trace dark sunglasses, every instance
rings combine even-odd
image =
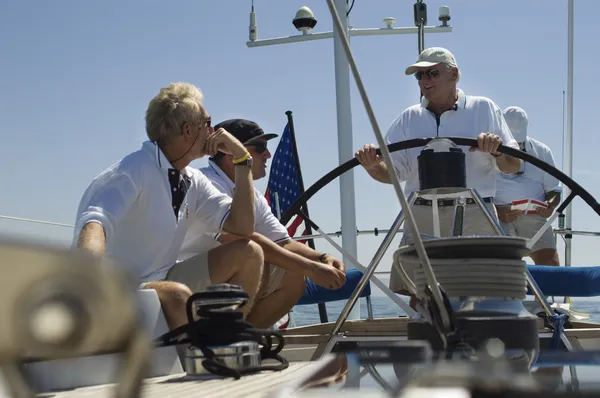
[[[246,146],[248,146],[254,148],[255,151],[260,154],[264,153],[268,148],[267,147],[267,142],[265,141],[257,141],[259,142],[252,143]]]
[[[429,78],[434,78],[439,76],[440,72],[438,69],[428,69],[423,71],[419,71],[414,74],[415,78],[419,81],[423,78],[424,75],[428,77]]]

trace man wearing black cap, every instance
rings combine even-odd
[[[289,312],[305,292],[305,278],[309,277],[316,283],[326,288],[333,289],[341,287],[345,282],[345,268],[341,261],[331,256],[316,251],[307,246],[291,239],[286,229],[273,214],[263,194],[255,188],[255,233],[250,238],[263,248],[265,264],[261,287],[247,319],[256,327],[266,328],[271,326]],[[244,144],[253,159],[252,172],[254,181],[266,176],[267,161],[271,156],[267,146],[268,141],[278,136],[277,134],[267,134],[254,122],[242,119],[231,119],[217,124],[215,128],[223,128]],[[192,223],[187,232],[180,254],[179,261],[184,260],[200,252],[206,251],[241,238],[235,235],[206,230],[202,223]],[[222,152],[209,159],[209,166],[200,170],[219,191],[231,196],[235,188],[233,157]]]

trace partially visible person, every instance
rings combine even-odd
[[[77,210],[73,243],[77,248],[111,258],[130,272],[141,288],[156,289],[168,326],[172,329],[187,323],[185,304],[192,293],[206,287],[208,263],[213,284],[228,281],[240,284],[252,298],[256,295],[264,260],[261,247],[248,238],[254,233],[254,191],[251,170],[251,156],[243,145],[224,129],[214,130],[211,126],[211,118],[204,107],[204,96],[198,88],[189,83],[174,83],[164,88],[150,101],[146,113],[146,132],[149,140],[144,142],[140,149],[126,156],[94,178],[84,193]],[[192,216],[199,223],[244,237],[237,241],[193,257],[183,262],[177,262],[177,257]],[[203,174],[188,165],[193,160],[208,155],[213,156],[219,152],[225,152],[236,161],[234,176],[238,188],[232,198],[216,189]]]
[[[248,316],[248,321],[258,328],[266,328],[271,326],[289,312],[306,291],[306,277],[310,277],[315,283],[329,289],[341,288],[345,282],[345,268],[343,263],[336,258],[325,253],[318,252],[290,238],[286,229],[273,214],[263,194],[255,188],[254,193],[255,220],[254,233],[250,238],[260,245],[264,252],[265,270],[260,290],[256,302]],[[267,160],[272,157],[266,143],[271,139],[277,137],[277,134],[265,134],[262,128],[255,122],[243,119],[230,119],[220,123],[214,128],[222,128],[228,131],[244,145],[254,160],[252,167],[253,178],[257,180],[266,177]],[[205,223],[193,221],[185,237],[179,259],[184,261],[197,253],[237,241],[241,237],[228,233],[214,233],[206,229]],[[235,177],[235,166],[233,156],[223,153],[219,153],[209,159],[209,165],[199,170],[207,176],[215,187],[227,195],[233,195],[238,189]]]
[[[519,173],[509,175],[499,172],[497,176],[497,190],[495,200],[500,223],[506,235],[524,237],[530,239],[538,232],[560,203],[562,191],[562,186],[557,179],[544,171],[528,163],[524,163]],[[551,149],[541,141],[528,137],[528,117],[525,111],[520,107],[512,106],[504,109],[504,117],[513,135],[519,144],[520,149],[553,166],[555,165]],[[560,262],[551,225],[543,233],[541,237],[533,246],[529,255],[535,264],[559,266]],[[514,200],[531,199],[545,202],[547,208],[538,210],[536,214],[523,214],[518,210],[511,210],[511,205]]]
[[[404,73],[415,77],[423,97],[422,101],[404,110],[388,129],[385,139],[387,145],[401,141],[418,138],[443,137],[463,137],[477,139],[478,145],[467,149],[465,158],[467,188],[475,189],[481,196],[493,219],[497,223],[493,199],[496,193],[496,169],[506,173],[517,173],[521,166],[521,160],[498,152],[498,148],[501,144],[517,149],[518,145],[505,122],[500,108],[490,98],[468,95],[456,87],[461,75],[454,55],[445,48],[434,47],[426,49],[418,55],[417,62],[407,67]],[[391,157],[400,180],[406,182],[405,192],[407,196],[420,190],[418,163],[417,159],[423,147],[391,152]],[[354,156],[374,180],[391,185],[386,164],[376,152],[376,145],[370,144],[362,146]],[[497,232],[474,201],[469,198],[465,209],[463,234],[493,235]],[[420,233],[434,236],[432,206],[432,200],[418,199],[412,209]],[[453,200],[438,199],[440,232],[441,237],[451,235],[454,212]],[[397,293],[410,296],[394,266],[391,271],[390,288]],[[411,234],[404,232],[401,245],[409,243]],[[414,309],[415,299],[411,295],[411,305]]]

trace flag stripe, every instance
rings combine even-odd
[[[296,166],[297,162],[294,156],[293,143],[288,123],[285,128],[273,157],[269,178],[265,195],[268,202],[274,215],[278,218],[285,213],[288,209],[301,194],[299,182],[299,171]],[[279,207],[280,214],[278,214],[277,204]]]

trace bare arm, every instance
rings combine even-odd
[[[381,183],[391,184],[387,166],[380,155],[376,153],[377,149],[374,144],[368,144],[361,147],[355,154],[355,156],[358,161],[372,178]]]
[[[77,247],[95,254],[103,255],[105,251],[105,235],[104,230],[102,225],[96,222],[88,222],[83,228],[78,236]]]
[[[369,168],[365,168],[368,174],[374,179],[382,183],[391,184],[386,164],[383,161],[378,164]]]
[[[498,167],[500,171],[506,174],[513,174],[519,172],[521,168],[522,163],[521,159],[516,158],[505,154],[500,154],[498,157],[495,153],[494,156]]]
[[[251,168],[247,166],[235,166],[235,189],[233,194],[230,213],[223,226],[224,231],[240,236],[249,237],[254,233],[255,218],[254,209],[254,189]]]
[[[291,239],[283,243],[283,247],[262,235],[258,233],[253,233],[250,237],[251,240],[259,244],[263,250],[264,254],[265,262],[279,266],[279,267],[294,271],[306,276],[311,272],[318,255],[315,260],[309,257],[305,257],[299,253],[297,254],[289,250],[286,244],[293,241]],[[219,242],[224,244],[243,238],[239,236],[228,234],[223,234],[218,237]],[[299,244],[301,247],[306,245]]]
[[[306,245],[292,239],[282,242],[282,246],[286,249],[292,252],[315,261],[320,261],[320,257],[323,253],[317,251]]]

